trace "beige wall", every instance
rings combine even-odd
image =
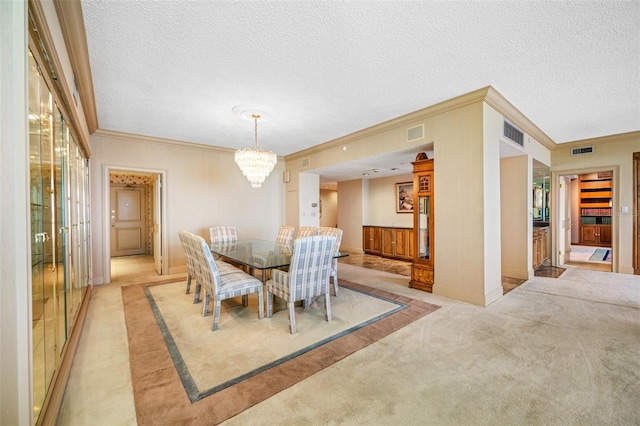
[[[404,175],[374,179],[368,179],[368,202],[364,207],[367,211],[368,220],[363,224],[374,226],[383,226],[394,227],[413,228],[413,215],[406,213],[396,213],[396,183],[409,182],[413,181],[413,174],[406,174]]]
[[[0,26],[2,33],[0,40],[0,64],[2,68],[0,75],[0,196],[0,291],[0,398],[0,425],[31,425],[33,418],[32,361],[31,290],[30,248],[28,182],[29,171],[28,120],[27,88],[28,84],[27,43],[27,2],[0,1]]]
[[[613,241],[612,245],[614,254],[612,267],[614,271],[629,274],[633,274],[632,261],[633,207],[633,165],[632,160],[634,152],[640,152],[640,131],[560,145],[551,152],[552,185],[555,185],[558,176],[567,174],[614,170],[613,206],[614,214],[612,218]],[[570,149],[576,147],[591,146],[595,146],[595,152],[591,154],[575,156],[570,156]],[[628,207],[628,213],[621,213],[621,207]],[[552,233],[558,232],[552,226]]]
[[[530,201],[529,193],[527,189],[530,181],[528,170],[529,166],[529,156],[523,155],[521,156],[509,157],[501,159],[500,173],[501,234],[501,247],[502,275],[515,278],[528,279],[533,276],[532,263],[532,252],[529,234],[529,226],[530,218],[528,214]]]
[[[337,227],[338,219],[337,190],[321,189],[320,192],[320,199],[322,204],[322,210],[320,220],[320,226],[327,227]]]
[[[482,101],[474,104],[439,115],[433,120],[434,159],[435,221],[434,240],[435,281],[433,292],[440,295],[485,306],[485,234],[484,165],[483,121]]]
[[[363,201],[367,198],[362,194],[366,194],[367,186],[367,182],[362,180],[350,180],[352,181],[338,182],[338,227],[343,230],[343,235],[341,245],[341,250],[359,253],[363,252],[362,243],[363,207]]]
[[[104,167],[165,171],[166,175],[165,187],[166,229],[165,272],[176,273],[185,270],[185,257],[178,238],[178,230],[188,230],[209,239],[208,227],[215,225],[235,225],[240,238],[253,238],[274,239],[280,226],[284,223],[285,192],[281,177],[284,166],[281,160],[261,188],[252,188],[235,163],[232,151],[185,144],[171,143],[154,139],[98,132],[90,138],[92,154],[91,167],[93,282],[99,284],[110,281],[106,275],[105,259],[108,260],[108,254],[103,251],[108,219],[105,192]]]

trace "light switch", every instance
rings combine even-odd
[[[622,206],[621,209],[621,213],[624,214],[628,214],[629,212],[629,207],[627,206]]]

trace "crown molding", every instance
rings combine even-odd
[[[551,150],[555,148],[557,144],[537,126],[493,87],[489,85],[487,93],[484,101],[506,118],[526,133],[531,136],[547,148]]]
[[[286,161],[290,161],[309,156],[338,146],[343,145],[399,127],[410,125],[427,118],[482,101],[486,98],[487,94],[492,87],[488,86],[459,96],[389,120],[353,133],[292,154],[285,157]]]
[[[182,147],[210,151],[214,151],[229,154],[234,154],[236,150],[234,149],[214,146],[182,141],[154,137],[110,130],[98,129],[92,136],[145,143],[154,144],[162,144],[170,146]],[[283,157],[278,156],[279,161],[283,161]]]
[[[95,101],[92,77],[82,10],[80,1],[58,0],[53,0],[72,68],[76,78],[76,82],[88,129],[91,135],[99,128]]]
[[[640,143],[640,131],[633,131],[629,132],[611,135],[580,140],[573,141],[559,144],[556,145],[556,148],[564,148],[568,147],[571,148],[576,147],[587,144],[587,145],[604,143],[619,142],[626,142],[630,139],[635,139]]]

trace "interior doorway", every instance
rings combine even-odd
[[[609,272],[613,271],[614,248],[613,231],[614,174],[611,169],[601,171],[586,171],[558,176],[556,180],[557,188],[557,213],[558,224],[556,234],[556,265],[566,264],[577,267]]]
[[[165,172],[157,170],[133,169],[114,167],[105,167],[105,205],[104,243],[103,247],[104,259],[105,283],[114,280],[112,259],[139,258],[135,261],[139,263],[141,258],[148,264],[154,265],[151,271],[161,275],[166,274],[164,258],[166,260],[165,215]]]

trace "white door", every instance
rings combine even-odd
[[[571,182],[569,178],[561,176],[558,181],[558,195],[557,199],[558,203],[558,245],[557,249],[559,254],[558,259],[558,266],[564,265],[566,263],[570,261],[571,243]]]
[[[145,201],[145,192],[144,188],[111,185],[111,257],[135,255],[146,254],[145,244],[146,238]]]
[[[162,237],[161,231],[162,215],[162,189],[161,191],[162,186],[161,175],[156,175],[155,186],[154,184],[153,215],[153,249],[155,270],[160,275],[162,275],[162,243],[161,245]]]

